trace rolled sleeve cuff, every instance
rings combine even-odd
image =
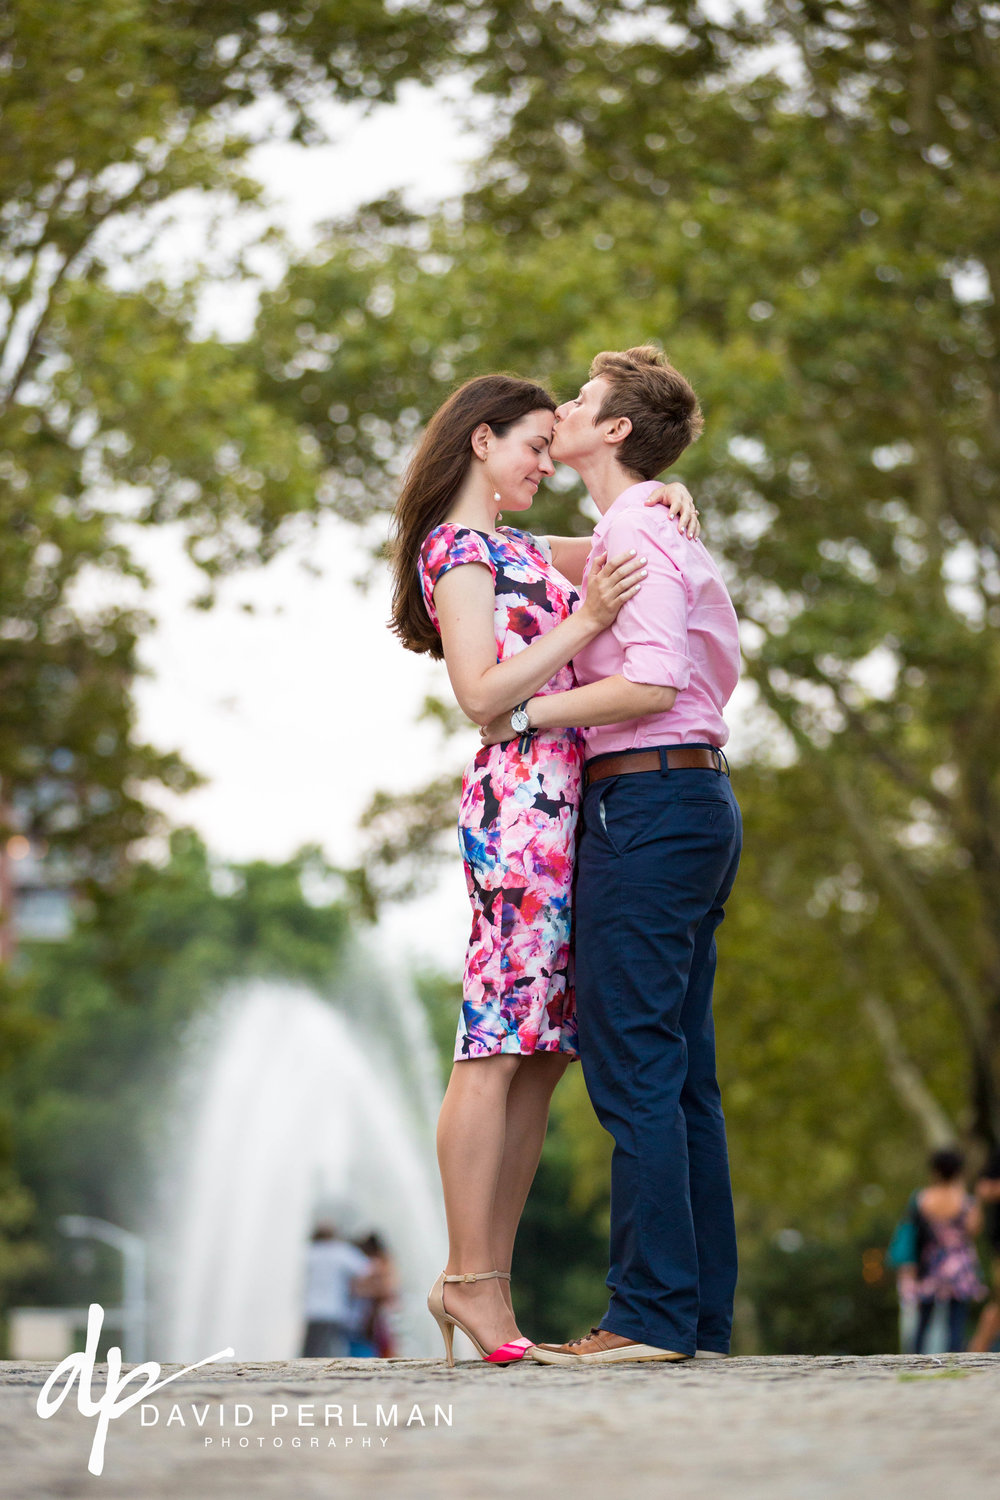
[[[688,686],[691,672],[691,661],[682,653],[651,646],[629,646],[626,651],[621,675],[632,683],[669,687],[682,691]]]

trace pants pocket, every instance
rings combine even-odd
[[[617,778],[609,778],[599,790],[597,800],[597,817],[608,844],[615,855],[620,857],[624,846],[620,847],[613,834],[609,825],[607,802],[610,793],[617,782]]]

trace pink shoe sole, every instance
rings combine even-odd
[[[499,1347],[491,1353],[483,1356],[485,1362],[500,1364],[512,1363],[522,1360],[533,1345],[532,1341],[523,1338],[509,1342]]]
[[[483,1361],[503,1365],[523,1360],[528,1351],[534,1347],[533,1342],[522,1337],[505,1343],[491,1352],[487,1352],[472,1331],[445,1309],[443,1299],[443,1289],[448,1280],[456,1281],[488,1279],[509,1279],[509,1272],[493,1271],[465,1276],[441,1274],[428,1294],[428,1309],[439,1325],[444,1339],[447,1363],[450,1368],[454,1367],[453,1338],[455,1328],[459,1328],[470,1341]]]

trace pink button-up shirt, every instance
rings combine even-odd
[[[724,746],[730,733],[721,714],[738,681],[740,660],[737,617],[721,574],[703,544],[685,537],[663,506],[646,507],[643,502],[657,487],[657,481],[635,484],[620,495],[597,524],[583,583],[584,598],[593,557],[604,550],[612,558],[631,548],[648,559],[648,573],[638,594],[621,609],[614,624],[576,654],[572,663],[580,686],[617,674],[632,682],[676,687],[675,705],[667,712],[585,730],[587,756],[662,744],[701,743]]]

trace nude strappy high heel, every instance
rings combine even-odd
[[[510,1280],[510,1272],[492,1270],[487,1272],[450,1275],[442,1272],[428,1295],[427,1301],[428,1309],[439,1325],[444,1339],[448,1367],[454,1367],[453,1342],[454,1329],[458,1328],[471,1342],[484,1361],[499,1364],[512,1363],[523,1359],[528,1349],[532,1347],[532,1341],[521,1338],[506,1343],[488,1353],[469,1328],[445,1309],[443,1299],[445,1283],[473,1282],[489,1279],[499,1279]]]

